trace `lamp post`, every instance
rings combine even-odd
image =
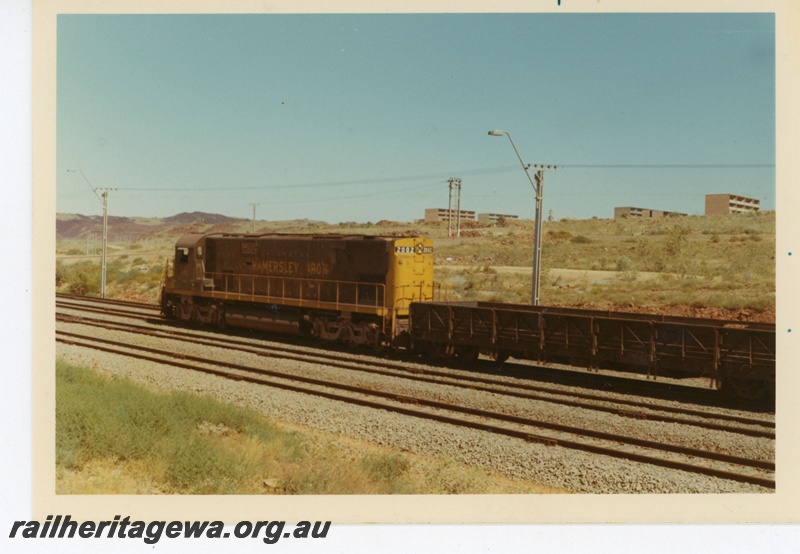
[[[489,136],[507,136],[534,190],[536,199],[535,210],[535,231],[533,255],[532,282],[532,294],[531,303],[534,307],[539,305],[540,278],[541,253],[542,231],[542,205],[544,174],[545,166],[533,165],[537,170],[532,180],[529,170],[532,166],[524,163],[509,133],[501,130],[496,129],[488,132]],[[551,165],[546,167],[550,169]],[[555,169],[554,165],[551,169]]]
[[[107,237],[107,229],[108,193],[110,189],[101,189],[102,195],[98,194],[98,190],[93,187],[81,169],[69,168],[66,172],[79,172],[103,205],[103,229],[102,242],[101,265],[101,298],[105,298],[106,272]]]

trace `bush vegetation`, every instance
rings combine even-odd
[[[106,278],[107,292],[120,292],[125,291],[143,296],[153,302],[157,299],[162,276],[163,268],[154,265],[149,267],[143,258],[139,257],[127,264],[127,257],[122,256],[107,262],[106,270]],[[101,264],[94,261],[81,261],[69,264],[57,259],[56,266],[56,284],[57,290],[77,295],[88,296],[99,295],[101,287]]]

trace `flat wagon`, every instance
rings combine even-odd
[[[613,369],[646,374],[650,376],[699,377],[708,378],[713,385],[739,396],[755,398],[774,393],[776,349],[775,326],[771,324],[600,311],[477,302],[427,302],[411,304],[410,316],[412,345],[415,350],[437,356],[455,356],[470,360],[482,353],[502,362],[509,357],[601,369]]]

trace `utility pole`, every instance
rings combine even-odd
[[[447,214],[448,224],[448,238],[452,237],[452,194],[453,184],[452,179],[448,180],[449,185],[448,208]]]
[[[81,169],[67,169],[66,172],[79,172],[103,205],[103,228],[102,243],[101,266],[101,297],[105,299],[106,279],[106,267],[107,247],[108,225],[108,192],[116,189],[111,188],[97,189],[93,187],[86,176]],[[97,192],[102,191],[102,195]]]
[[[534,179],[536,184],[534,186],[536,199],[535,210],[535,234],[533,260],[533,274],[535,277],[532,283],[532,305],[538,306],[540,298],[541,254],[542,242],[542,207],[544,176],[544,171],[555,171],[557,166],[548,166],[532,164],[527,166],[535,169]],[[527,175],[527,168],[525,170]]]
[[[448,237],[452,237],[454,233],[453,230],[453,215],[451,206],[453,190],[455,188],[457,192],[456,209],[456,216],[455,235],[460,238],[460,218],[461,212],[460,207],[461,185],[461,178],[452,178],[448,180],[449,186],[448,217]]]
[[[460,208],[461,188],[461,178],[453,180],[456,182],[457,192],[457,211],[456,222],[457,220],[456,229],[456,236],[460,238],[460,224],[461,212]]]
[[[255,234],[256,214],[256,206],[257,208],[258,203],[253,203],[251,204],[253,213],[252,220],[252,233]]]
[[[108,226],[107,222],[108,206],[108,192],[113,189],[98,189],[102,191],[103,213],[103,231],[102,244],[101,267],[101,298],[105,298],[107,267],[106,263],[107,249]]]
[[[251,203],[253,213],[252,218],[252,233],[255,234],[256,230],[256,207],[264,203]]]

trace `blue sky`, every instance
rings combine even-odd
[[[448,206],[448,178],[462,178],[462,209],[533,217],[534,193],[507,138],[487,136],[489,129],[508,130],[525,162],[563,166],[545,176],[544,211],[558,218],[612,217],[614,206],[634,206],[702,214],[705,194],[730,192],[760,198],[763,209],[775,209],[775,26],[772,14],[555,14],[261,15],[58,15],[57,211],[98,215],[102,207],[82,176],[65,170],[79,167],[94,187],[111,187],[110,214],[133,216],[166,216],[185,211],[204,211],[248,218],[257,202],[259,219],[309,218],[330,221],[409,221],[423,217],[424,208]]]

